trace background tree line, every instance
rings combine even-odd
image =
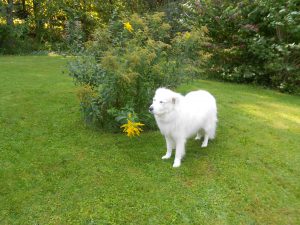
[[[154,10],[172,1],[168,0],[132,0],[128,1],[116,0],[30,0],[0,0],[0,52],[10,54],[26,52],[43,49],[47,50],[68,47],[64,46],[66,39],[66,30],[68,30],[68,24],[75,21],[79,22],[82,27],[84,41],[88,40],[91,34],[97,25],[107,24],[114,11],[125,12],[128,14],[136,13],[141,13]]]
[[[28,53],[36,51],[66,51],[71,49],[76,52],[82,51],[92,42],[97,42],[99,27],[108,27],[118,19],[125,20],[135,13],[144,17],[159,11],[165,13],[164,19],[170,26],[170,41],[179,33],[189,32],[198,28],[204,27],[208,29],[207,35],[210,40],[205,49],[206,53],[210,56],[205,59],[206,65],[202,64],[198,71],[203,71],[198,75],[230,81],[248,83],[253,83],[278,89],[284,92],[299,93],[300,81],[300,0],[165,0],[67,0],[0,0],[0,54],[13,54]],[[196,54],[191,47],[190,53],[195,59]],[[198,56],[198,60],[204,59]]]

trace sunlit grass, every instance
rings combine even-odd
[[[86,128],[81,119],[76,92],[71,79],[63,72],[67,58],[43,56],[28,56],[24,57],[0,57],[0,76],[1,80],[0,103],[0,224],[7,224],[231,224],[298,224],[300,219],[300,148],[300,99],[296,96],[291,96],[256,87],[208,81],[199,81],[179,87],[177,91],[186,92],[201,88],[210,91],[217,99],[219,120],[216,139],[205,149],[200,149],[200,142],[190,140],[187,144],[187,154],[180,169],[172,169],[172,160],[162,161],[161,157],[165,152],[165,142],[158,131],[140,133],[140,137],[130,139],[121,133],[113,134]]]

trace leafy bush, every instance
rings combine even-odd
[[[29,30],[28,25],[26,24],[19,24],[14,26],[14,27],[6,25],[0,24],[0,53],[3,54],[13,54],[28,53],[30,52],[39,50],[39,44],[37,43],[32,39],[28,36]]]
[[[190,24],[194,26],[199,27],[206,25],[209,30],[209,35],[212,40],[212,44],[209,49],[212,54],[211,60],[209,62],[211,66],[208,72],[211,76],[231,81],[239,82],[254,83],[278,89],[285,92],[300,93],[300,42],[300,14],[299,9],[300,5],[299,1],[293,0],[282,0],[278,1],[260,0],[252,1],[248,0],[238,1],[231,1],[207,0],[197,1],[191,0],[186,9],[191,16]]]
[[[63,46],[66,50],[65,44],[61,43],[57,40],[47,41],[46,40],[42,42],[38,41],[33,33],[31,25],[29,21],[22,20],[12,26],[10,25],[0,24],[0,54],[36,54],[36,52],[40,53],[60,50]],[[56,35],[52,34],[52,38]]]
[[[69,53],[72,54],[76,54],[82,50],[84,41],[85,39],[85,34],[84,34],[81,21],[72,19],[74,20],[69,19],[71,20],[65,22],[65,34],[64,36],[65,48],[67,48]]]
[[[70,64],[70,74],[78,85],[88,85],[93,91],[97,92],[97,96],[89,95],[88,100],[88,104],[82,104],[84,116],[93,120],[98,124],[105,128],[109,129],[118,127],[120,124],[125,122],[128,113],[135,115],[136,121],[140,121],[150,128],[154,125],[153,117],[148,113],[149,104],[156,88],[161,86],[174,87],[185,81],[201,74],[201,66],[210,57],[204,50],[209,41],[206,36],[207,28],[203,27],[189,32],[178,33],[173,39],[171,36],[171,27],[164,19],[164,13],[156,13],[142,17],[134,13],[129,19],[119,19],[116,15],[107,27],[98,28],[93,35],[93,41],[86,43],[86,50],[72,62]]]

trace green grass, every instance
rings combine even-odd
[[[173,160],[162,161],[161,157],[165,152],[165,144],[163,138],[158,131],[143,133],[140,138],[129,139],[122,134],[112,134],[93,130],[85,127],[81,119],[76,91],[71,79],[63,72],[67,59],[60,57],[38,56],[27,56],[23,57],[0,57],[0,224],[214,224],[300,224],[300,98],[256,87],[207,81],[197,81],[192,84],[182,86],[177,90],[185,92],[200,88],[205,89],[214,94],[218,102],[219,120],[216,139],[205,149],[201,149],[198,141],[190,140],[187,145],[187,155],[179,169],[172,169]]]

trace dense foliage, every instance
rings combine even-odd
[[[81,30],[80,36],[83,42],[88,40],[95,27],[101,24],[107,24],[111,17],[114,11],[130,13],[140,13],[154,9],[172,1],[168,0],[132,0],[128,1],[118,0],[104,0],[100,1],[96,0],[40,0],[0,0],[0,53],[9,54],[13,54],[28,53],[33,51],[50,50],[68,50],[73,42],[74,37],[76,42],[78,39],[72,31],[79,35],[79,27]]]
[[[206,36],[207,28],[203,27],[187,32],[179,33],[174,37],[172,37],[171,26],[166,22],[164,13],[155,13],[141,17],[136,14],[131,15],[130,18],[126,19],[115,16],[108,26],[97,28],[93,36],[93,40],[87,43],[85,49],[70,65],[70,74],[75,79],[76,83],[82,86],[79,97],[80,97],[85,118],[88,121],[96,122],[106,128],[111,128],[115,127],[124,121],[129,113],[137,120],[141,120],[148,127],[153,126],[153,120],[148,111],[149,104],[156,88],[160,86],[174,87],[186,80],[198,76],[206,63],[210,56],[204,50],[208,44],[209,40]]]
[[[262,0],[225,1],[215,0],[190,1],[186,8],[188,12],[193,15],[190,22],[193,26],[207,26],[209,30],[209,35],[212,39],[212,44],[210,50],[212,54],[211,61],[211,69],[207,72],[216,77],[230,81],[252,83],[256,83],[262,85],[280,89],[281,91],[299,93],[300,89],[300,4],[299,0],[280,0],[276,1]]]
[[[99,124],[103,127],[113,128],[120,124],[130,112],[135,121],[140,120],[151,127],[152,122],[146,110],[154,90],[159,86],[174,87],[186,80],[198,76],[242,83],[253,83],[291,93],[300,94],[300,2],[296,0],[243,0],[239,1],[223,0],[135,0],[131,1],[111,0],[102,1],[90,0],[66,0],[62,1],[30,0],[0,0],[0,54],[16,54],[37,51],[63,51],[76,56],[75,60],[69,66],[70,74],[80,86],[79,95],[84,116],[86,121]]]

